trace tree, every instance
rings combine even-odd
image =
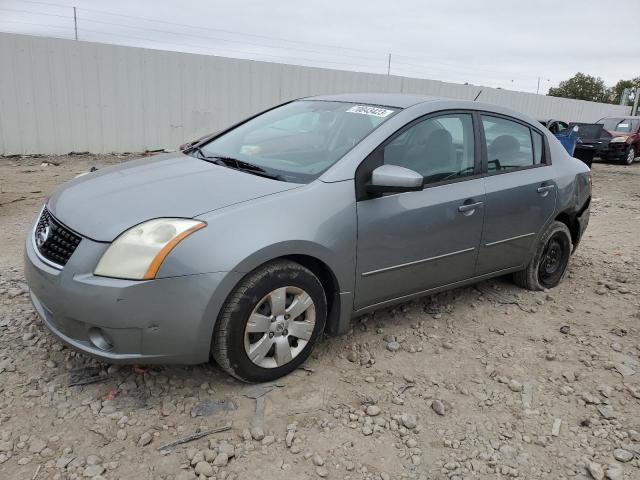
[[[615,104],[619,104],[623,93],[625,89],[640,89],[640,77],[637,77],[631,80],[621,80],[617,82],[615,86],[610,89],[609,95],[609,99],[611,103]],[[628,105],[632,104],[632,102],[628,101],[627,102]]]
[[[599,77],[594,77],[579,72],[571,78],[561,82],[557,88],[550,88],[548,94],[550,96],[560,97],[600,102],[606,102],[608,99],[608,91],[603,80]]]

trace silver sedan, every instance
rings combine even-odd
[[[590,171],[583,163],[569,156],[554,136],[533,119],[505,108],[482,103],[397,94],[351,94],[308,98],[285,103],[189,145],[184,151],[142,159],[93,172],[57,188],[38,214],[26,240],[25,271],[35,309],[51,332],[68,346],[113,363],[201,363],[213,357],[225,371],[244,381],[267,381],[288,373],[304,362],[324,332],[336,334],[348,331],[351,318],[378,308],[501,275],[512,274],[517,285],[536,290],[555,287],[563,278],[571,255],[588,224],[591,189]]]

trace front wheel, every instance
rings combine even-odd
[[[534,255],[530,263],[524,270],[514,273],[513,277],[516,284],[530,290],[541,290],[555,287],[561,282],[565,275],[573,247],[570,231],[564,223],[557,221],[553,221],[540,238]]]
[[[634,161],[636,155],[636,151],[634,146],[629,146],[627,152],[626,156],[624,158],[624,164],[629,165],[631,165]]]
[[[324,290],[320,281],[310,270],[292,261],[278,260],[265,265],[247,275],[229,296],[216,323],[212,344],[212,356],[223,369],[238,379],[249,382],[264,382],[273,380],[289,373],[298,367],[308,357],[323,331],[327,314],[327,304]]]

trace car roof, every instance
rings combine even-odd
[[[442,100],[452,100],[444,98],[423,95],[396,93],[346,93],[344,94],[337,94],[308,97],[304,98],[305,100],[332,101],[376,105],[400,108],[407,108],[420,103]]]

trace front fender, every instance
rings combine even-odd
[[[215,272],[232,272],[247,273],[269,260],[288,255],[305,255],[317,258],[330,267],[342,292],[353,292],[357,224],[353,181],[329,183],[316,181],[303,187],[260,198],[211,212],[197,217],[208,223],[207,227],[189,236],[174,249],[164,262],[157,274],[162,277]]]

